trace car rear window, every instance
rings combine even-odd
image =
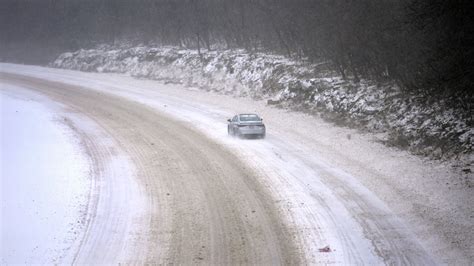
[[[243,121],[260,121],[260,118],[256,115],[240,115],[240,120]]]

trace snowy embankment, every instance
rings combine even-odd
[[[127,73],[135,77],[162,80],[226,94],[238,96],[247,96],[257,99],[266,99],[268,104],[314,113],[339,124],[351,126],[378,133],[382,142],[407,149],[414,153],[437,158],[456,156],[472,153],[474,134],[469,107],[453,106],[453,102],[469,102],[473,99],[462,99],[454,96],[450,98],[432,102],[416,95],[408,95],[393,83],[379,84],[365,79],[357,83],[343,79],[319,65],[291,60],[281,56],[258,53],[250,54],[242,50],[232,51],[214,51],[198,53],[193,50],[182,50],[172,47],[153,48],[147,47],[122,48],[103,46],[97,49],[77,51],[60,55],[51,65],[55,67],[94,72],[104,72]]]
[[[89,160],[80,147],[78,139],[74,132],[48,108],[37,102],[28,100],[29,96],[20,93],[21,89],[10,85],[0,84],[2,88],[1,95],[1,191],[2,210],[1,221],[1,264],[29,264],[33,263],[44,264],[60,262],[66,252],[79,237],[85,226],[85,216],[91,183],[89,177]],[[3,88],[12,91],[16,91],[15,95],[6,94]]]

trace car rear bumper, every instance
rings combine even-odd
[[[245,127],[240,127],[239,129],[239,133],[242,135],[264,135],[265,133],[265,127],[259,126],[247,126]]]

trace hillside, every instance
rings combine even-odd
[[[323,64],[315,64],[289,59],[283,56],[259,53],[251,54],[241,50],[208,51],[199,53],[195,50],[179,49],[175,47],[154,47],[140,46],[128,48],[107,46],[101,46],[97,49],[85,50],[62,54],[50,65],[55,67],[93,72],[104,72],[125,73],[135,77],[159,80],[166,82],[179,83],[205,90],[242,97],[251,97],[257,100],[265,100],[268,104],[318,115],[343,126],[357,127],[362,130],[377,133],[378,139],[388,145],[410,150],[411,152],[436,159],[461,157],[469,163],[473,145],[474,135],[471,112],[473,99],[467,99],[454,95],[447,98],[437,98],[405,92],[393,82],[379,83],[364,79],[356,82],[349,79],[345,80],[336,73],[326,70]]]

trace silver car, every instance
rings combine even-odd
[[[266,134],[266,130],[265,126],[262,121],[263,119],[256,114],[238,114],[240,115],[235,115],[232,119],[228,119],[228,134],[233,136],[244,137],[252,136],[262,138],[264,138]]]

